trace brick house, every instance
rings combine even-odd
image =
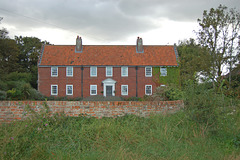
[[[158,85],[164,85],[164,83],[157,83],[154,80],[154,69],[158,71],[160,75],[157,79],[162,77],[164,78],[169,76],[169,69],[174,68],[178,68],[177,58],[178,56],[176,46],[143,45],[142,38],[138,37],[136,45],[82,45],[82,41],[81,37],[77,37],[76,41],[76,45],[44,45],[38,63],[38,89],[43,95],[50,96],[57,96],[62,97],[66,96],[73,97],[85,97],[97,95],[110,96],[135,97],[142,97],[145,95],[152,95]]]

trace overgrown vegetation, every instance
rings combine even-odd
[[[79,115],[79,117],[68,117],[63,114],[50,115],[48,106],[45,105],[43,110],[39,113],[32,111],[30,107],[26,107],[28,112],[32,113],[32,117],[21,122],[16,122],[9,124],[2,124],[0,127],[0,153],[1,159],[240,159],[240,105],[239,101],[226,98],[224,95],[217,95],[205,89],[206,86],[201,86],[192,84],[187,90],[187,94],[191,94],[185,101],[185,109],[177,113],[169,115],[153,115],[147,118],[139,117],[132,115],[127,115],[123,117],[113,118],[105,118],[99,119],[88,117],[84,115]]]

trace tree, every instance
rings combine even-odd
[[[239,27],[240,18],[239,13],[234,9],[228,10],[226,6],[221,5],[216,9],[211,8],[209,12],[205,10],[203,13],[203,18],[198,20],[200,28],[197,33],[198,37],[198,41],[201,46],[207,48],[209,53],[205,52],[209,55],[210,64],[209,69],[206,73],[205,71],[205,76],[208,76],[212,81],[214,87],[216,82],[220,84],[223,65],[226,64],[231,68],[235,63],[235,57],[239,54],[240,26]]]
[[[18,71],[19,67],[18,62],[19,50],[16,44],[15,40],[9,39],[0,39],[0,75],[2,76],[11,72],[13,72]]]
[[[210,63],[209,58],[208,52],[206,52],[206,48],[204,48],[199,45],[197,45],[194,39],[189,39],[191,40],[180,41],[178,47],[177,46],[179,56],[180,58],[180,77],[181,85],[183,86],[187,84],[188,82],[188,80],[197,81],[200,77],[199,78],[200,73],[204,72],[208,72]]]
[[[8,30],[7,32],[6,28],[2,28],[0,31],[0,39],[4,39],[9,37],[7,36],[8,34]],[[1,20],[4,18],[0,17],[0,23],[1,21]]]
[[[31,85],[35,88],[37,88],[37,80],[38,72],[37,67],[38,57],[40,54],[42,45],[45,44],[49,44],[49,42],[43,41],[35,37],[26,37],[18,36],[20,37],[15,36],[15,39],[19,49],[20,50],[19,59],[18,64],[19,62],[21,72],[25,72],[30,73],[32,74],[32,78]]]

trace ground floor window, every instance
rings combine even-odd
[[[58,95],[58,85],[51,85],[51,95]]]
[[[121,95],[128,95],[128,85],[121,85]]]
[[[145,85],[145,94],[148,95],[152,95],[152,85]]]
[[[66,95],[73,95],[73,85],[66,85]]]
[[[90,85],[90,95],[97,95],[97,85]]]

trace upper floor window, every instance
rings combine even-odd
[[[58,95],[58,85],[51,85],[51,95]]]
[[[161,66],[160,70],[161,76],[167,76],[167,68],[162,68]]]
[[[90,95],[97,95],[97,85],[90,85]]]
[[[124,66],[122,67],[121,68],[121,76],[123,77],[127,77],[128,75],[128,67]]]
[[[53,77],[57,77],[58,75],[58,67],[51,67],[51,76]]]
[[[113,67],[108,66],[107,68],[106,66],[106,77],[112,77],[113,75]]]
[[[152,95],[152,85],[145,85],[145,94],[148,95]]]
[[[90,76],[93,77],[97,77],[97,67],[95,66],[91,66],[90,69]]]
[[[73,85],[66,85],[66,95],[73,95]]]
[[[66,66],[66,76],[73,76],[73,67],[72,66],[68,66],[67,68]]]
[[[152,67],[148,66],[149,67],[145,67],[145,76],[148,77],[152,77]]]
[[[128,95],[128,85],[121,85],[121,95]]]

